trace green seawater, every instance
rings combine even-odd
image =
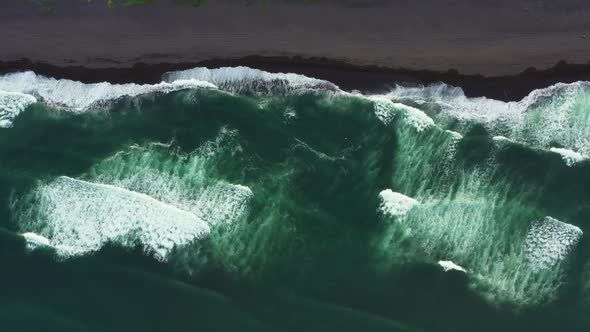
[[[551,108],[535,104],[538,113],[528,113],[521,129],[505,123],[490,125],[453,119],[430,103],[409,109],[356,95],[317,91],[282,94],[233,94],[211,89],[194,89],[116,99],[85,112],[72,112],[38,100],[15,118],[12,127],[0,129],[0,331],[517,331],[588,331],[590,327],[590,251],[587,236],[590,217],[590,162],[583,160],[571,165],[547,147],[582,146],[584,136],[562,137],[562,145],[543,141],[538,133]],[[584,133],[590,108],[586,97],[576,96],[568,129]],[[49,241],[45,246],[25,241],[25,233],[34,233]],[[444,270],[438,261],[451,261],[465,270]],[[518,142],[493,137],[511,132]]]

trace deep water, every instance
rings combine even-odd
[[[4,331],[511,331],[587,331],[590,327],[590,251],[587,236],[590,213],[590,135],[590,99],[584,83],[552,87],[512,104],[483,99],[467,99],[451,87],[397,88],[384,97],[345,93],[324,82],[301,89],[293,80],[260,82],[249,77],[225,85],[199,76],[223,89],[205,86],[120,94],[112,93],[123,86],[98,87],[109,91],[110,100],[83,89],[76,92],[93,103],[74,102],[50,89],[26,86],[3,76],[0,87],[13,93],[0,104],[0,120],[5,121],[0,133],[0,327]],[[26,102],[15,101],[15,93],[26,93]]]

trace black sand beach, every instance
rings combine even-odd
[[[369,93],[383,93],[396,84],[409,85],[425,85],[441,82],[462,88],[468,97],[484,96],[505,101],[518,101],[535,89],[543,88],[559,82],[566,83],[585,80],[590,80],[590,64],[579,65],[560,62],[548,69],[538,70],[532,67],[518,74],[501,76],[464,75],[454,70],[442,72],[422,70],[397,69],[374,66],[357,66],[343,62],[326,59],[306,59],[299,57],[271,57],[251,56],[235,59],[219,59],[188,63],[162,63],[154,64],[138,63],[128,67],[95,68],[79,66],[66,66],[62,67],[46,63],[33,62],[29,59],[22,59],[18,61],[0,62],[0,74],[20,71],[31,70],[41,75],[90,83],[98,82],[152,84],[160,82],[163,73],[171,71],[200,67],[213,68],[231,66],[245,66],[273,72],[295,73],[330,81],[347,91],[354,90]]]
[[[71,0],[52,2],[46,10],[28,1],[8,0],[0,13],[0,27],[5,40],[10,40],[10,47],[0,48],[0,72],[31,69],[46,75],[83,81],[138,82],[156,82],[164,71],[200,66],[244,65],[271,71],[299,73],[332,81],[346,89],[378,91],[398,82],[428,83],[440,81],[463,87],[468,96],[484,95],[503,100],[518,100],[531,90],[555,83],[589,79],[590,41],[585,34],[589,29],[590,3],[576,0],[559,1],[559,7],[552,1],[542,0],[520,1],[473,1],[453,0],[431,1],[318,1],[302,4],[269,1],[266,5],[256,2],[249,6],[237,1],[229,3],[210,1],[199,8],[178,6],[166,1],[155,1],[151,6],[107,8],[106,3]],[[577,65],[565,66],[563,61]]]

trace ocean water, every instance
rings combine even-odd
[[[29,72],[0,75],[0,331],[500,331],[588,331],[590,327],[590,248],[587,237],[590,207],[590,83],[559,84],[536,91],[517,103],[466,97],[461,89],[443,84],[420,87],[397,86],[382,96],[343,91],[332,83],[295,74],[278,74],[242,67],[213,69],[201,68],[164,74],[160,85],[87,84],[44,77]]]

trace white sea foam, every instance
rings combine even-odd
[[[30,95],[25,94],[16,92],[0,91],[0,128],[6,128],[12,126],[12,120],[19,114],[25,110],[27,106],[36,102],[37,102],[36,98]]]
[[[220,224],[232,224],[247,217],[253,194],[249,187],[223,182],[218,182],[210,185],[195,183],[187,184],[188,180],[180,176],[168,174],[163,170],[159,171],[148,168],[140,168],[145,165],[136,165],[137,170],[128,174],[123,179],[116,179],[116,174],[103,173],[98,177],[99,181],[130,190],[146,194],[168,204],[190,212],[212,226]],[[200,181],[205,181],[194,176],[189,180]]]
[[[445,272],[452,270],[458,271],[466,273],[466,270],[462,267],[449,260],[442,260],[438,261],[438,265],[439,265],[443,268]]]
[[[412,126],[418,131],[420,132],[434,125],[434,121],[427,115],[422,111],[416,108],[399,103],[394,103],[395,107],[402,110],[404,112],[406,124],[407,123]]]
[[[298,115],[296,111],[296,110],[291,107],[287,107],[284,112],[283,115],[286,122],[288,123],[296,119],[297,119]]]
[[[449,134],[450,134],[454,141],[455,140],[460,140],[464,137],[461,134],[454,131],[448,130],[444,130]]]
[[[387,94],[387,97],[394,100],[400,100],[407,99],[433,102],[440,106],[443,112],[461,120],[469,120],[487,123],[503,118],[512,118],[515,113],[519,113],[519,109],[517,105],[483,97],[479,98],[467,98],[461,88],[455,87],[441,83],[427,86],[411,87],[397,86]]]
[[[61,106],[77,111],[82,111],[90,107],[104,102],[118,99],[124,97],[133,97],[145,94],[154,93],[167,93],[185,89],[208,88],[217,88],[213,84],[195,79],[181,80],[177,80],[173,82],[164,82],[152,85],[126,84],[112,84],[107,82],[87,84],[70,80],[49,78],[37,75],[33,72],[30,71],[0,76],[0,90],[30,94],[37,97],[50,104]]]
[[[268,93],[279,92],[301,92],[311,90],[316,90],[340,92],[340,89],[333,83],[323,80],[308,77],[303,75],[291,73],[272,73],[257,69],[240,66],[238,67],[223,67],[211,69],[203,67],[199,67],[187,70],[170,72],[163,75],[163,80],[167,82],[173,82],[179,80],[195,79],[201,81],[205,81],[214,84],[223,90],[235,93],[246,92]]]
[[[219,224],[232,224],[247,217],[253,194],[250,188],[243,185],[213,180],[215,169],[229,158],[236,162],[241,158],[243,151],[238,139],[238,131],[223,128],[215,139],[204,143],[196,150],[188,154],[180,153],[174,144],[151,143],[144,146],[134,145],[107,158],[92,167],[84,177],[90,181],[113,185],[132,191],[145,194],[162,202],[192,213],[212,226]]]
[[[499,136],[493,136],[492,140],[498,142],[513,142],[513,140],[504,136],[503,136],[497,135]]]
[[[583,234],[581,229],[573,225],[562,222],[551,217],[545,217],[544,219],[533,222],[530,227],[526,236],[525,245],[526,256],[534,268],[539,269],[549,268],[553,266],[566,258],[575,247],[581,238]]]
[[[416,108],[399,103],[395,103],[384,96],[373,95],[375,96],[369,96],[368,99],[373,102],[376,116],[385,124],[389,124],[396,114],[400,114],[405,123],[413,127],[420,132],[434,125],[433,119],[431,118],[422,111]]]
[[[517,102],[505,102],[484,97],[472,98],[466,97],[462,89],[446,85],[441,83],[425,87],[404,87],[398,86],[385,96],[394,101],[402,101],[407,100],[416,101],[427,100],[430,105],[436,105],[441,115],[464,121],[483,123],[493,135],[502,135],[519,142],[541,148],[548,148],[555,142],[584,156],[590,156],[590,82],[576,82],[568,84],[559,83],[549,87],[532,91],[529,95]]]
[[[253,194],[249,187],[221,182],[209,186],[201,193],[191,209],[195,213],[211,225],[224,224],[232,224],[246,217],[249,210],[250,204]]]
[[[575,164],[584,160],[585,158],[581,154],[574,151],[568,149],[558,148],[551,148],[550,151],[557,153],[561,156],[566,165],[571,167],[575,165]]]
[[[456,132],[448,130],[444,130],[450,137],[447,148],[444,154],[444,158],[441,162],[443,172],[440,177],[445,179],[450,180],[454,177],[453,174],[453,162],[455,159],[457,153],[457,149],[460,142],[463,138],[463,136]]]
[[[32,205],[20,215],[21,222],[20,227],[27,232],[25,236],[30,243],[54,246],[59,255],[65,258],[81,255],[99,250],[106,242],[114,242],[124,246],[142,245],[146,252],[161,260],[166,260],[171,251],[177,246],[185,245],[196,239],[206,236],[209,232],[209,226],[202,220],[193,214],[161,202],[149,196],[110,185],[92,183],[65,177],[61,177],[48,184],[42,185],[34,192]]]
[[[490,180],[477,171],[470,174],[461,173],[462,184],[452,193],[445,193],[443,198],[436,197],[429,189],[413,194],[418,203],[401,218],[402,222],[384,224],[384,229],[378,233],[382,240],[377,247],[383,250],[387,261],[404,261],[411,257],[428,262],[450,261],[469,272],[469,280],[473,288],[491,302],[497,304],[509,303],[524,307],[546,303],[556,299],[567,277],[567,266],[561,263],[582,235],[577,227],[557,221],[529,229],[520,221],[530,217],[530,213],[521,202],[518,196],[508,199],[504,191],[509,189],[488,184]],[[448,267],[453,265],[442,263]]]
[[[378,96],[369,96],[369,100],[373,101],[375,116],[385,124],[389,124],[396,114],[395,111],[394,103],[390,100],[384,97]]]
[[[26,241],[27,248],[31,250],[41,247],[46,247],[51,246],[49,239],[46,238],[38,234],[31,232],[27,232],[22,234]]]
[[[390,189],[387,189],[380,192],[379,196],[380,200],[379,210],[385,215],[396,217],[402,217],[406,215],[418,202],[412,198],[396,192],[394,192]]]

